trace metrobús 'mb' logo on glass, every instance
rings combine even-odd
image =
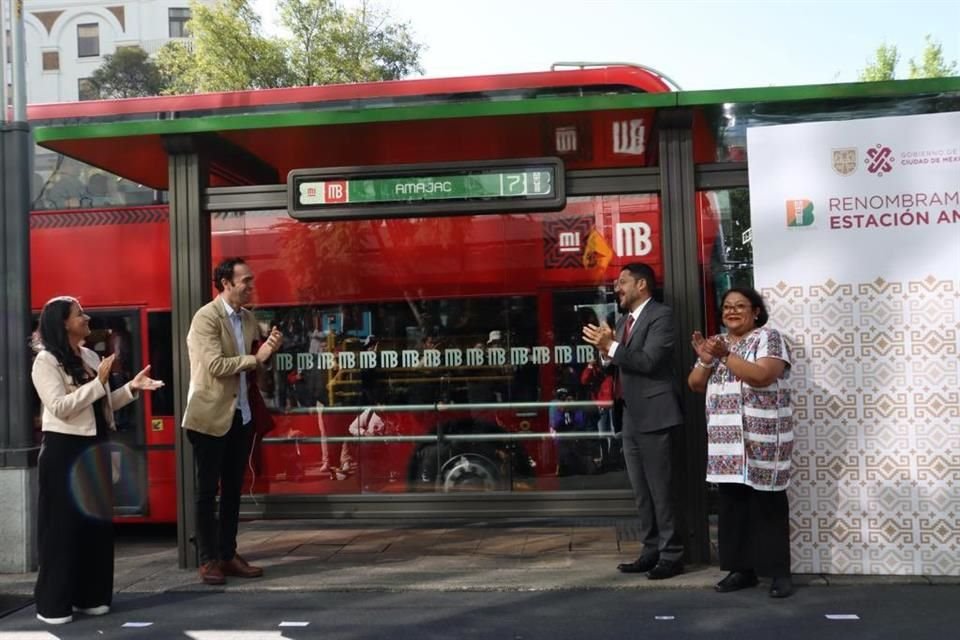
[[[814,205],[810,200],[804,199],[790,199],[786,201],[786,227],[804,227],[812,225],[814,221]]]
[[[895,159],[891,148],[879,143],[874,146],[867,149],[865,162],[868,172],[880,177],[893,170]]]

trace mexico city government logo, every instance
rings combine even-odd
[[[868,172],[881,177],[893,169],[895,158],[890,147],[878,143],[873,147],[867,149],[865,162]]]
[[[857,148],[839,148],[832,150],[832,166],[835,172],[844,177],[851,175],[856,172],[858,167],[857,152]]]
[[[805,199],[790,199],[786,201],[786,226],[794,228],[799,227],[804,227],[812,225],[814,221],[814,207],[812,201]]]

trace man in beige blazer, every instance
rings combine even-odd
[[[229,258],[214,269],[213,282],[220,295],[195,312],[187,338],[191,374],[186,407],[182,424],[193,447],[196,473],[196,538],[200,559],[199,575],[203,583],[216,585],[225,583],[225,576],[260,577],[263,569],[249,565],[236,551],[241,486],[254,432],[247,379],[273,355],[281,343],[282,336],[275,326],[254,355],[250,355],[253,342],[261,336],[254,315],[244,307],[252,300],[254,274],[241,258]],[[220,490],[219,521],[214,517],[218,486]]]

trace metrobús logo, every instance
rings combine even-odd
[[[804,227],[811,226],[814,221],[814,205],[810,200],[804,199],[788,199],[786,202],[786,226],[789,228]]]
[[[891,148],[879,143],[874,146],[867,149],[865,162],[868,172],[881,177],[892,170],[894,166],[895,158]]]

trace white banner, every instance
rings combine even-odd
[[[960,112],[753,128],[747,135],[755,282],[771,306],[771,325],[785,332],[794,348],[797,431],[791,499],[794,568],[798,572],[960,575],[960,382]]]

